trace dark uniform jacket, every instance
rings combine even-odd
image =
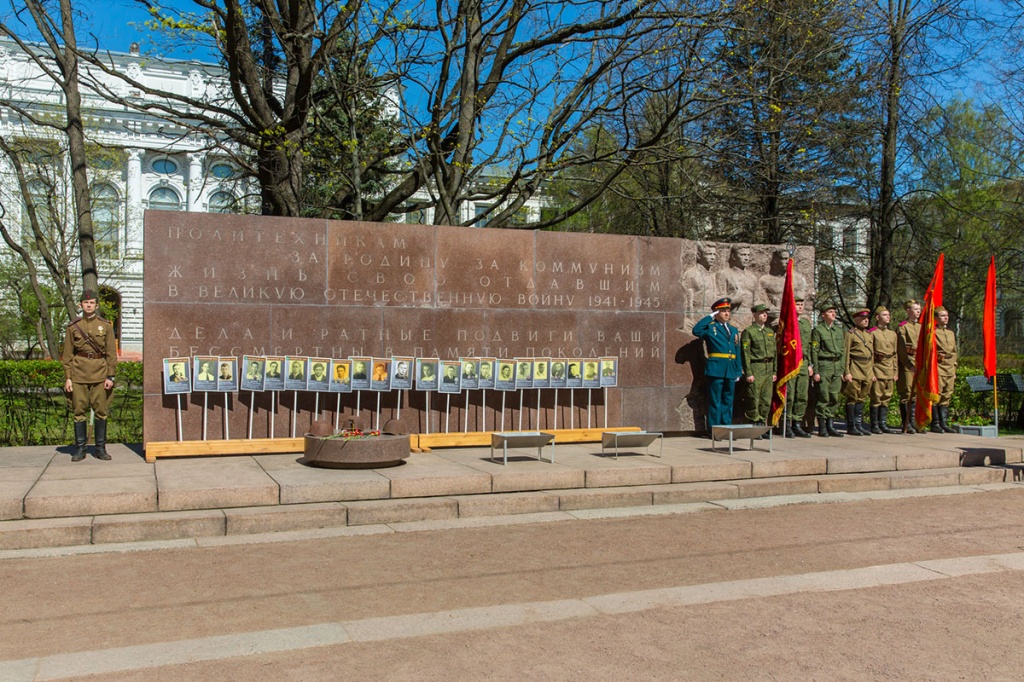
[[[715,321],[713,316],[706,316],[695,325],[692,332],[694,336],[704,341],[707,353],[705,375],[718,378],[737,379],[741,376],[741,354],[738,329],[729,324]]]

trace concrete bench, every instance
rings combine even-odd
[[[712,450],[717,452],[716,441],[729,439],[729,455],[733,454],[733,448],[734,440],[744,438],[750,438],[750,449],[754,450],[754,440],[759,438],[766,433],[769,435],[768,442],[768,451],[772,453],[772,431],[773,427],[750,424],[740,424],[736,425],[716,425],[711,428]]]
[[[660,441],[660,447],[658,457],[661,457],[663,453],[663,434],[658,432],[649,432],[643,431],[639,432],[615,431],[613,432],[602,432],[602,455],[604,455],[606,447],[614,447],[615,457],[617,460],[619,447],[641,447],[645,448],[645,455],[649,454],[649,446],[656,440]]]
[[[542,450],[545,445],[551,444],[551,463],[555,462],[554,444],[555,434],[542,432],[513,431],[515,432],[495,432],[491,434],[491,459],[493,462],[495,448],[501,446],[503,453],[503,465],[507,465],[507,452],[509,445],[514,448],[537,447],[537,460],[542,460]]]

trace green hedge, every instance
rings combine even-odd
[[[73,441],[72,413],[63,392],[64,376],[60,361],[38,360],[16,361],[0,361],[0,447],[67,444]],[[117,379],[109,410],[108,441],[133,443],[142,441],[142,383],[143,371],[141,362],[119,362],[117,372]]]

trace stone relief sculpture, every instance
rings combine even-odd
[[[719,290],[722,295],[730,298],[735,309],[746,312],[755,302],[755,297],[759,284],[757,275],[749,268],[752,259],[751,248],[746,245],[739,244],[731,246],[729,268],[721,271],[718,275]]]
[[[700,318],[707,313],[712,303],[720,297],[718,283],[712,269],[717,260],[717,245],[700,242],[697,246],[697,261],[695,265],[684,272],[680,280],[684,298],[684,309],[687,315],[684,330],[689,331]]]
[[[773,251],[768,274],[762,276],[759,281],[758,302],[764,302],[774,311],[780,310],[784,288],[787,263],[789,259],[789,251],[780,248]],[[798,272],[794,262],[794,276],[793,281],[794,295],[799,298],[806,298],[808,294],[806,277]]]

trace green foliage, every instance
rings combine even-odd
[[[73,441],[72,414],[63,390],[64,372],[60,362],[49,360],[29,361],[0,361],[0,447],[32,445],[63,445]],[[116,385],[111,400],[109,412],[108,442],[140,442],[142,438],[142,362],[120,362],[118,366]]]

